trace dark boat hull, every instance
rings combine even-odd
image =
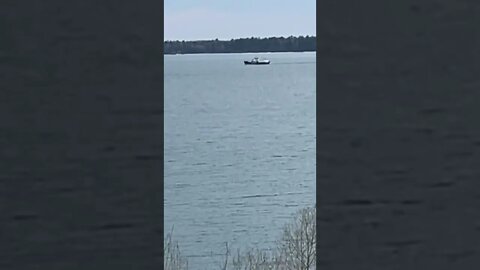
[[[269,62],[258,62],[244,61],[244,64],[247,65],[267,65],[271,63]]]

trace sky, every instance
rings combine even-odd
[[[213,39],[228,40],[235,38],[255,37],[292,36],[306,35],[314,36],[316,32],[316,0],[164,0],[164,40],[209,40]]]

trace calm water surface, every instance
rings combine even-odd
[[[267,54],[253,54],[177,55],[165,56],[165,205],[165,229],[167,233],[173,226],[175,239],[179,241],[182,253],[188,257],[190,269],[213,269],[221,259],[220,254],[225,251],[225,242],[229,242],[231,249],[251,247],[265,249],[274,246],[281,233],[282,226],[291,220],[292,214],[304,207],[315,205],[315,53],[271,53]],[[249,60],[255,56],[268,58],[272,63],[267,66],[245,66],[242,60]]]

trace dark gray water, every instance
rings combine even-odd
[[[319,71],[317,79],[319,92],[318,107],[318,142],[322,146],[318,151],[318,227],[320,243],[317,252],[319,269],[340,270],[360,269],[377,270],[410,269],[478,269],[480,264],[480,213],[478,209],[480,202],[480,105],[480,54],[476,38],[480,36],[479,3],[474,1],[429,1],[384,2],[332,1],[319,9],[317,36],[322,60],[318,65]],[[347,3],[354,8],[344,9]]]
[[[167,232],[174,226],[174,237],[178,240],[182,251],[188,258],[190,269],[211,269],[221,259],[218,255],[224,252],[224,242],[229,242],[233,249],[251,247],[266,248],[273,247],[275,240],[279,238],[282,226],[290,221],[292,214],[301,208],[315,205],[315,53],[274,53],[269,54],[179,55],[165,57],[165,228]],[[266,57],[273,62],[267,66],[243,66],[243,60],[250,60],[253,56]]]
[[[161,220],[162,214],[161,202],[162,120],[162,37],[158,34],[162,19],[158,12],[162,7],[161,1],[139,3],[123,0],[112,2],[72,2],[53,0],[32,5],[15,1],[3,1],[0,5],[0,263],[0,269],[96,270],[159,269],[162,260],[160,244],[162,240]]]

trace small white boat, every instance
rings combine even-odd
[[[258,59],[260,58],[256,57],[254,58],[250,61],[244,61],[244,64],[247,65],[265,65],[270,64],[270,61],[268,60],[262,59]]]

